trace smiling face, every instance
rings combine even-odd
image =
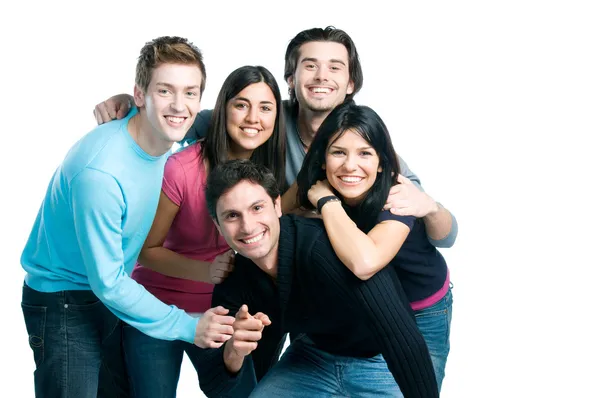
[[[274,202],[267,192],[261,185],[253,183],[247,180],[243,180],[221,195],[216,203],[217,227],[219,231],[231,248],[253,261],[266,272],[270,273],[277,256],[277,246],[280,228],[279,218],[282,215],[279,196]]]
[[[136,85],[134,93],[135,104],[140,108],[140,113],[145,113],[146,117],[145,129],[149,132],[153,140],[161,142],[168,146],[172,145],[174,142],[181,141],[193,123],[196,115],[200,109],[201,87],[203,77],[199,67],[195,65],[189,65],[165,63],[157,67],[153,70],[150,82],[145,91]]]
[[[335,135],[331,139],[326,154],[324,166],[327,178],[330,184],[342,197],[350,205],[355,205],[361,202],[375,183],[378,174],[381,170],[379,156],[370,144],[361,136],[351,129]]]
[[[304,108],[314,112],[328,112],[343,102],[347,94],[352,94],[355,85],[350,81],[348,54],[346,47],[340,43],[328,41],[314,41],[305,43],[300,47],[298,61],[294,75],[288,78],[288,84],[294,91],[299,103],[300,109]]]
[[[248,158],[254,150],[266,142],[272,135],[274,130],[277,113],[276,100],[271,88],[263,82],[248,85],[227,103],[227,129],[231,142],[231,154],[233,158],[245,157]]]

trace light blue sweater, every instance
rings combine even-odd
[[[73,146],[51,180],[31,233],[21,257],[21,263],[26,272],[25,282],[29,287],[42,292],[53,292],[67,290],[92,290],[103,303],[119,318],[150,336],[167,340],[178,339],[193,343],[197,320],[176,307],[162,303],[129,276],[151,226],[158,203],[164,167],[168,154],[158,157],[150,156],[140,148],[127,131],[128,122],[133,112],[124,119],[99,126],[86,135]]]

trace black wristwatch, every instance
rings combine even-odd
[[[331,196],[325,196],[318,200],[317,205],[317,211],[320,215],[322,209],[325,204],[329,202],[334,201],[340,202],[340,200],[337,196],[333,195],[329,195]]]

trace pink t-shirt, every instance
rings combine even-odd
[[[162,189],[165,195],[174,203],[179,206],[179,211],[175,217],[162,246],[189,258],[208,262],[212,262],[217,255],[226,251],[230,248],[218,232],[208,212],[204,190],[206,182],[206,170],[200,156],[200,144],[196,143],[169,157],[165,166]],[[166,276],[142,266],[138,262],[130,276],[166,304],[172,304],[186,311],[195,313],[204,312],[210,308],[212,292],[215,285]]]

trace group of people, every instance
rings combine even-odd
[[[452,298],[449,269],[437,248],[453,246],[458,227],[454,216],[421,189],[420,181],[397,154],[384,122],[372,108],[356,104],[353,99],[364,84],[357,49],[347,32],[329,27],[304,30],[291,39],[285,54],[285,77],[291,99],[282,101],[276,78],[263,66],[243,66],[231,72],[222,85],[213,110],[199,110],[207,78],[202,52],[185,38],[161,37],[146,43],[139,55],[133,96],[121,93],[98,104],[94,112],[99,125],[73,146],[53,176],[20,261],[26,273],[22,299],[23,314],[36,367],[34,374],[36,396],[93,397],[175,397],[184,352],[196,369],[201,390],[209,397],[373,397],[377,396],[438,397],[449,351]],[[171,154],[174,142],[184,146]],[[291,344],[282,354],[287,334]]]

